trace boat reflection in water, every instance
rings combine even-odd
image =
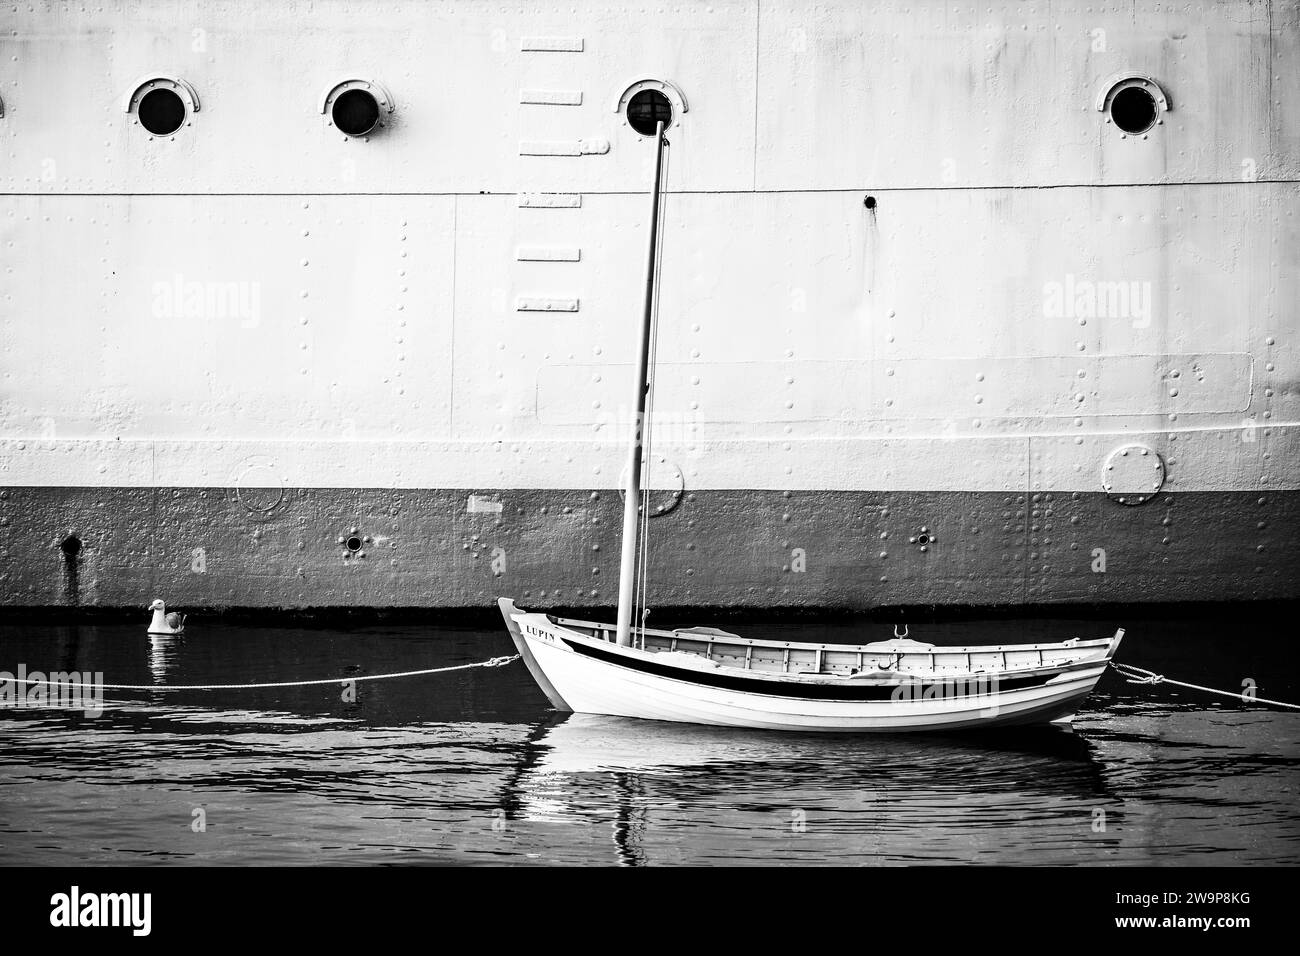
[[[1034,842],[1040,848],[1075,843],[1088,831],[1092,810],[1110,798],[1091,744],[1071,731],[1048,727],[993,733],[870,738],[742,730],[573,713],[538,726],[503,802],[514,819],[540,824],[572,824],[576,818],[608,823],[616,860],[627,864],[791,859],[825,857],[825,862],[882,863],[957,860],[1009,852],[1009,844]]]

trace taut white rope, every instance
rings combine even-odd
[[[1128,683],[1153,685],[1166,683],[1240,700],[1246,703],[1256,703],[1300,710],[1300,705],[1251,696],[1243,692],[1225,691],[1170,679],[1151,671],[1133,666],[1112,661],[1111,666],[1127,679]]]
[[[66,682],[25,678],[14,678],[15,683],[36,684],[68,688],[87,688],[102,690],[164,691],[254,689],[346,684],[350,682],[390,679],[425,675],[477,668],[500,667],[519,659],[519,655],[494,657],[486,661],[447,667],[351,677],[297,681],[262,683],[181,685],[158,685],[97,684],[82,682]]]

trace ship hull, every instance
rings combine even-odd
[[[613,606],[620,504],[646,248],[650,145],[626,110],[632,96],[659,91],[671,113],[659,259],[650,463],[653,604],[851,608],[1300,598],[1300,322],[1300,70],[1300,5],[1280,0],[1217,0],[1133,8],[1062,2],[963,8],[938,0],[891,6],[848,0],[738,0],[663,10],[595,0],[559,11],[530,6],[229,1],[195,23],[174,3],[129,4],[25,5],[10,11],[0,45],[6,68],[0,117],[7,158],[0,172],[0,606],[142,606],[160,594],[179,607],[480,607],[505,590],[536,606]],[[343,88],[383,93],[381,127],[345,136],[329,104]],[[154,136],[139,113],[143,89],[179,90],[185,126]],[[1120,94],[1149,98],[1153,125],[1139,133],[1114,113]]]
[[[1300,492],[1196,492],[1164,494],[1136,508],[1119,505],[1106,494],[1070,492],[898,492],[706,490],[684,494],[679,503],[650,522],[650,578],[655,606],[725,606],[865,609],[899,605],[994,605],[1293,599],[1300,596]],[[220,488],[11,488],[0,491],[6,562],[0,570],[0,599],[5,605],[134,607],[158,593],[182,607],[481,607],[505,589],[539,607],[608,607],[616,601],[620,495],[607,490],[260,489],[261,496]]]

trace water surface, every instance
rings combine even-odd
[[[741,731],[554,713],[518,662],[509,666],[358,684],[352,701],[336,686],[256,690],[111,692],[100,716],[46,706],[0,706],[0,864],[371,864],[380,863],[657,864],[751,863],[876,865],[918,863],[1235,865],[1300,862],[1300,717],[1171,688],[1131,686],[1109,673],[1068,733],[1055,731],[936,736],[829,736]],[[207,623],[193,619],[184,637],[150,638],[140,626],[0,624],[0,671],[102,671],[108,683],[151,684],[240,683],[347,677],[473,662],[513,652],[503,629],[404,625],[332,629]],[[1251,633],[1216,620],[1132,621],[1120,658],[1184,680],[1234,690],[1253,679],[1261,696],[1300,700],[1300,656],[1280,632]],[[1116,622],[1056,619],[914,626],[911,637],[936,643],[977,643],[1106,636]],[[797,640],[877,640],[891,636],[881,624],[776,622],[743,633]]]

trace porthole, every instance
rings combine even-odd
[[[669,128],[673,119],[672,105],[665,93],[654,89],[645,89],[637,92],[629,100],[626,109],[626,117],[629,124],[635,131],[644,136],[654,135],[658,123],[662,122],[665,130]]]
[[[1152,129],[1163,122],[1162,114],[1172,109],[1169,98],[1158,84],[1151,77],[1137,74],[1121,74],[1108,80],[1103,86],[1097,101],[1097,109],[1106,115],[1106,122],[1114,126],[1123,138],[1138,136],[1145,138]]]
[[[155,88],[144,94],[137,107],[137,118],[141,125],[150,133],[157,136],[168,136],[176,132],[184,123],[186,115],[185,105],[181,98],[174,90],[165,88]]]
[[[678,88],[671,83],[659,79],[645,78],[628,85],[614,103],[614,112],[621,114],[629,127],[640,136],[653,136],[658,123],[663,122],[665,131],[671,126],[680,126],[683,116],[689,108],[684,96]]]
[[[355,535],[350,535],[345,542],[345,546],[348,551],[355,554],[361,550],[363,542],[359,536]]]
[[[394,106],[392,98],[385,88],[375,81],[362,79],[347,79],[335,84],[326,91],[320,103],[320,111],[326,118],[327,125],[336,129],[349,138],[365,138],[375,133],[386,125],[385,117],[393,112]]]
[[[157,75],[144,78],[138,82],[126,96],[123,102],[124,111],[135,116],[135,120],[152,138],[170,138],[190,122],[191,115],[199,111],[200,106],[197,94],[192,86],[178,77]]]
[[[350,136],[363,136],[371,132],[378,125],[380,109],[378,102],[371,92],[361,89],[349,89],[335,99],[331,109],[331,118],[335,126],[342,132]]]
[[[1110,114],[1113,121],[1123,132],[1133,135],[1144,133],[1154,126],[1157,116],[1157,108],[1155,100],[1149,91],[1141,87],[1132,86],[1121,89],[1111,101]]]

